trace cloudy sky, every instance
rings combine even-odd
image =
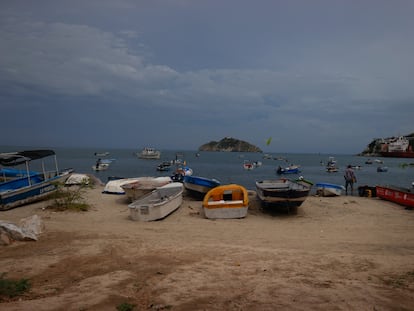
[[[41,147],[61,147],[138,148],[151,146],[161,149],[195,149],[207,142],[230,136],[250,142],[267,151],[284,152],[344,153],[350,154],[362,151],[372,138],[414,133],[414,0],[250,0],[61,0],[1,0],[0,5],[0,57],[1,145],[21,145]],[[271,145],[266,146],[267,137],[273,137]]]

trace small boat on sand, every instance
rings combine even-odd
[[[173,182],[158,188],[140,198],[132,203],[128,205],[130,212],[130,217],[132,220],[147,221],[154,221],[163,219],[179,208],[182,203],[183,184],[177,182]]]
[[[318,195],[326,197],[336,196],[340,196],[345,189],[346,188],[342,185],[339,185],[330,183],[316,183],[317,193]]]
[[[108,180],[108,181],[105,185],[103,192],[103,193],[112,194],[125,194],[125,190],[121,187],[125,184],[138,180],[138,178],[116,178],[118,179],[114,179]]]
[[[377,185],[376,188],[376,196],[382,199],[396,203],[405,206],[410,209],[414,209],[414,193],[413,189],[406,188],[394,186],[381,186]]]
[[[212,179],[198,176],[193,176],[189,175],[191,176],[184,176],[183,180],[183,184],[185,188],[194,194],[203,196],[209,191],[213,188],[219,186],[221,182],[213,178]]]
[[[245,218],[247,214],[249,202],[247,190],[242,186],[235,184],[228,184],[219,186],[212,189],[204,196],[203,203],[203,208],[206,218],[213,219]]]
[[[296,207],[301,205],[305,200],[308,196],[312,186],[312,184],[286,179],[281,179],[256,181],[256,192],[259,198],[263,203],[272,204],[277,204],[279,205]]]

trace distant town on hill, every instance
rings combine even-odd
[[[364,156],[379,156],[382,151],[383,145],[395,140],[397,137],[393,136],[392,137],[382,138],[374,138],[360,154],[357,155]],[[408,140],[412,150],[414,150],[414,133],[410,133],[412,134],[404,135],[400,135],[406,138]]]

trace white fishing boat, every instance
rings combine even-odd
[[[141,159],[159,159],[161,155],[161,153],[160,151],[155,149],[155,148],[150,147],[146,147],[142,149],[141,152],[137,153],[137,156]]]
[[[163,219],[179,208],[182,203],[183,184],[176,182],[174,182],[157,188],[150,193],[145,195],[132,203],[128,205],[130,212],[130,217],[132,220],[145,221],[154,221]]]
[[[132,202],[138,199],[144,195],[150,192],[158,187],[160,187],[172,182],[171,178],[167,176],[163,177],[139,177],[135,180],[127,183],[122,184],[121,187],[124,191],[127,196],[130,200]]]

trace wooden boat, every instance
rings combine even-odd
[[[61,182],[68,178],[73,171],[73,169],[67,169],[60,171],[58,168],[56,155],[53,150],[27,150],[27,151],[4,153],[0,153],[0,164],[4,166],[16,166],[22,164],[26,166],[27,173],[21,177],[17,177],[7,181],[0,183],[0,210],[6,210],[46,198],[48,195],[57,190],[59,181]],[[42,172],[32,172],[29,170],[30,162],[35,160],[39,160],[42,159]],[[54,156],[54,169],[49,171],[45,171],[45,164],[43,159]]]
[[[137,156],[141,159],[160,159],[161,152],[151,147],[146,147],[142,149],[141,152],[137,153]]]
[[[183,184],[174,182],[157,188],[150,193],[145,195],[139,199],[128,205],[130,212],[130,217],[132,220],[147,221],[153,221],[163,219],[179,208],[182,203]]]
[[[382,199],[396,203],[405,206],[409,208],[414,208],[414,189],[405,188],[401,187],[393,186],[378,186],[377,184],[376,189],[376,196]]]
[[[212,189],[204,196],[203,203],[203,208],[206,218],[213,219],[244,218],[247,214],[249,202],[248,197],[248,193],[246,189],[242,186],[235,184],[228,184],[219,186]]]
[[[317,189],[317,194],[321,196],[327,197],[336,196],[340,196],[345,189],[346,188],[342,185],[340,185],[329,183],[318,183],[315,185]]]
[[[139,177],[134,180],[130,182],[124,183],[120,186],[130,200],[132,202],[138,199],[144,195],[152,191],[158,187],[160,187],[172,182],[171,177],[165,176],[167,177]]]
[[[184,188],[197,195],[202,195],[204,196],[207,192],[221,184],[219,180],[202,177],[197,176],[193,176],[189,175],[191,176],[184,176],[183,181]]]
[[[256,182],[256,192],[259,198],[263,203],[270,204],[276,204],[286,206],[300,206],[305,200],[308,196],[311,189],[312,185],[311,183],[307,183],[300,181],[294,181],[287,179],[277,179],[275,180],[265,180]]]

